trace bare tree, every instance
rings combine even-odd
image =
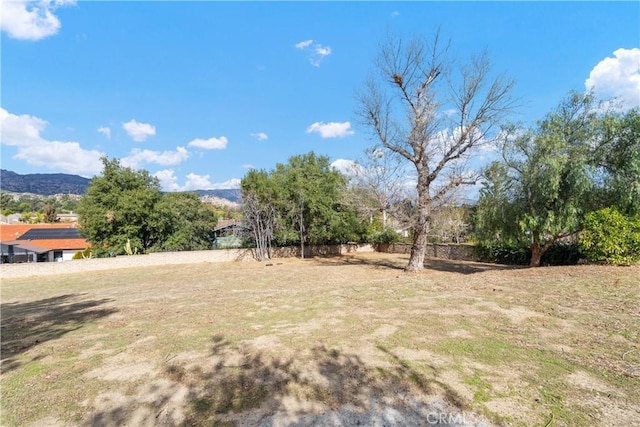
[[[468,170],[467,161],[474,148],[494,138],[500,121],[514,107],[510,94],[514,83],[502,76],[491,78],[490,65],[486,52],[472,57],[468,64],[455,67],[455,63],[447,58],[448,44],[443,46],[437,33],[431,41],[415,38],[408,41],[391,38],[381,48],[376,65],[377,75],[368,81],[363,91],[359,94],[361,118],[384,148],[402,157],[415,167],[417,199],[411,256],[406,270],[415,271],[423,269],[432,208],[459,186],[476,182],[477,177]]]
[[[255,256],[258,261],[271,258],[271,248],[277,222],[275,208],[270,204],[261,202],[255,193],[249,193],[243,197],[243,205],[242,203],[243,216],[246,229],[250,231],[252,237],[256,244],[256,249]]]
[[[389,211],[406,195],[406,177],[403,173],[403,166],[399,157],[385,153],[378,146],[365,150],[365,158],[352,164],[347,173],[350,177],[349,201],[360,214],[372,219],[375,214],[380,213],[382,217],[382,227],[386,230]]]
[[[461,238],[465,233],[469,226],[467,222],[467,209],[463,206],[459,206],[452,204],[442,205],[432,211],[431,226],[431,234],[432,240],[442,243],[449,243],[451,242],[460,243]]]

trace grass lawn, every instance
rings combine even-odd
[[[577,266],[524,269],[468,262],[429,260],[426,272],[412,274],[403,271],[407,256],[377,253],[327,258],[274,260],[271,265],[256,262],[212,263],[124,269],[1,281],[2,426],[48,425],[265,425],[430,425],[603,426],[640,425],[640,267]]]

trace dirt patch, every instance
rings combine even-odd
[[[572,384],[586,390],[594,391],[607,394],[615,393],[614,389],[603,382],[583,371],[579,371],[571,374],[567,377],[567,381]]]

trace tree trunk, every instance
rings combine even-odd
[[[532,255],[529,266],[532,267],[541,267],[541,260],[543,256],[546,252],[554,243],[557,239],[557,237],[549,239],[544,245],[540,245],[540,239],[535,237],[531,247],[532,251]]]
[[[541,247],[539,242],[535,241],[534,241],[531,247],[532,254],[531,257],[529,266],[532,267],[539,267],[541,264],[541,260],[543,253],[542,247]]]
[[[304,231],[302,219],[302,213],[301,211],[301,217],[299,218],[299,222],[300,242],[300,246],[301,250],[300,253],[301,259],[304,259]]]
[[[419,271],[424,269],[424,262],[428,240],[429,225],[431,209],[431,201],[429,197],[429,189],[423,187],[422,191],[418,191],[418,216],[416,225],[414,231],[414,239],[409,262],[405,270],[408,271]],[[421,181],[419,177],[419,186]]]

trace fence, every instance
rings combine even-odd
[[[475,254],[475,246],[467,244],[428,244],[426,248],[426,258],[437,258],[453,260],[476,261],[478,260]],[[377,249],[379,252],[392,253],[410,253],[412,244],[395,243],[393,244],[380,244]]]

